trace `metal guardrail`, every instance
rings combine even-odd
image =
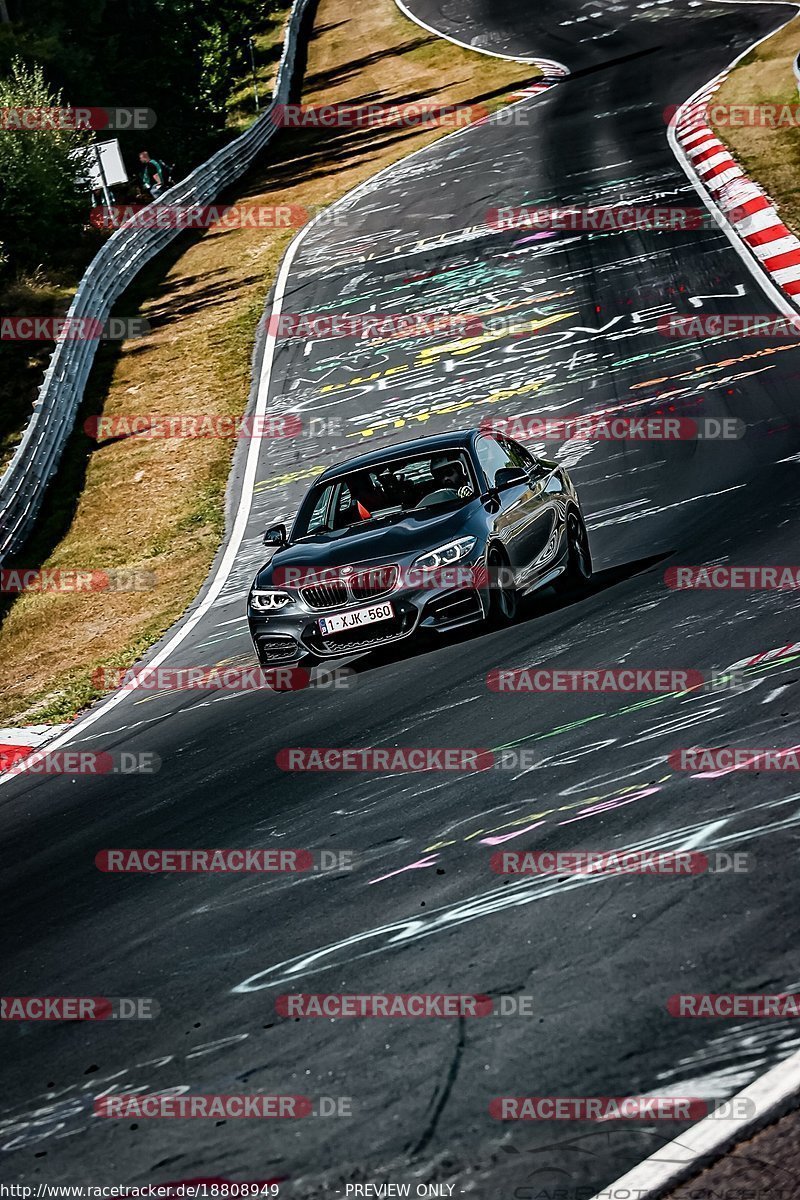
[[[20,547],[32,529],[48,484],[56,471],[79,408],[98,345],[97,340],[78,340],[62,334],[50,359],[32,415],[12,459],[0,480],[0,562]],[[277,130],[271,116],[276,105],[287,103],[301,24],[311,0],[294,0],[287,27],[271,105],[248,129],[158,198],[158,204],[197,205],[210,204],[225,188],[242,176]],[[68,313],[69,318],[88,318],[102,323],[108,318],[113,304],[145,265],[181,232],[180,228],[122,228],[116,231],[93,259],[80,282]]]

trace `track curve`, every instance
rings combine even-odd
[[[666,141],[663,114],[791,13],[787,6],[673,2],[635,7],[623,2],[593,18],[582,3],[537,10],[535,23],[510,4],[443,7],[414,2],[415,14],[464,41],[565,62],[572,76],[512,110],[525,121],[496,117],[414,155],[343,200],[348,232],[320,221],[294,245],[268,311],[484,311],[546,322],[534,339],[488,338],[453,348],[265,341],[253,401],[265,408],[339,417],[340,433],[304,448],[263,444],[234,467],[231,535],[204,598],[159,652],[171,665],[249,661],[242,595],[260,558],[263,526],[288,514],[311,476],[361,445],[477,423],[486,416],[664,409],[746,422],[741,442],[594,444],[561,447],[582,491],[599,575],[594,593],[572,604],[542,595],[515,628],[354,664],[357,685],[345,691],[207,697],[165,693],[115,698],[70,733],[70,745],[159,753],[163,769],[153,778],[15,780],[2,788],[6,994],[156,995],[163,1015],[151,1025],[6,1028],[6,1093],[0,1169],[7,1179],[85,1182],[108,1172],[125,1181],[223,1174],[244,1179],[289,1175],[298,1196],[363,1178],[472,1180],[487,1197],[530,1185],[540,1168],[600,1188],[675,1130],[599,1133],[583,1153],[570,1132],[501,1125],[488,1117],[488,1098],[500,1094],[618,1095],[661,1090],[722,1097],[798,1044],[789,1022],[752,1030],[672,1020],[663,1005],[673,991],[791,990],[798,985],[784,933],[794,922],[794,841],[800,810],[789,776],[698,779],[671,770],[666,756],[679,744],[795,744],[796,657],[788,651],[749,669],[742,690],[665,697],[515,696],[488,692],[486,673],[499,667],[615,665],[720,668],[794,641],[785,593],[670,593],[662,579],[670,563],[786,561],[798,508],[797,349],[742,339],[675,343],[657,332],[664,313],[770,312],[770,304],[718,229],[539,238],[493,229],[486,212],[500,205],[697,203]],[[91,1117],[92,1094],[180,1086],[203,1092],[264,1090],[352,1095],[354,1119],[265,1129],[238,1122],[198,1131],[192,1122],[136,1127]],[[487,869],[491,848],[599,846],[751,850],[765,868],[749,877],[501,881]],[[102,876],[92,863],[102,846],[241,846],[274,844],[354,849],[357,871],[290,879]],[[274,997],[280,990],[532,992],[536,1017],[465,1022],[294,1022],[275,1016]],[[537,765],[485,776],[298,776],[278,772],[274,757],[284,745],[413,745],[527,748]]]

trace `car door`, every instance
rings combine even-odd
[[[484,434],[476,442],[476,453],[489,488],[495,488],[498,472],[505,470],[522,470],[526,474],[519,482],[502,486],[498,491],[499,509],[494,516],[494,529],[505,546],[518,583],[523,586],[532,578],[534,560],[546,545],[553,523],[544,510],[548,508],[541,479],[535,477],[533,461],[524,449],[507,439],[491,434]]]
[[[526,530],[525,544],[523,550],[526,564],[524,577],[526,582],[532,582],[549,568],[558,545],[557,532],[563,524],[565,507],[563,501],[564,489],[556,465],[535,457],[524,447],[510,438],[503,438],[514,463],[527,472],[532,495],[529,501],[530,520]]]

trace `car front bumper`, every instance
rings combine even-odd
[[[265,666],[283,665],[298,661],[308,655],[321,659],[334,658],[367,651],[405,639],[417,632],[445,633],[482,620],[487,610],[487,595],[477,587],[437,587],[429,589],[399,589],[375,598],[372,603],[392,602],[394,612],[393,618],[327,636],[321,633],[319,620],[362,606],[369,602],[310,612],[298,605],[290,605],[276,613],[261,614],[248,607],[248,622],[255,650],[261,664]]]

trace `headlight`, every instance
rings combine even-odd
[[[412,566],[422,570],[430,570],[455,563],[467,557],[475,547],[477,539],[473,537],[465,537],[453,541],[437,548],[420,556],[413,562]]]
[[[250,605],[256,612],[273,612],[281,609],[291,602],[292,596],[284,591],[272,590],[253,590],[250,595]]]

